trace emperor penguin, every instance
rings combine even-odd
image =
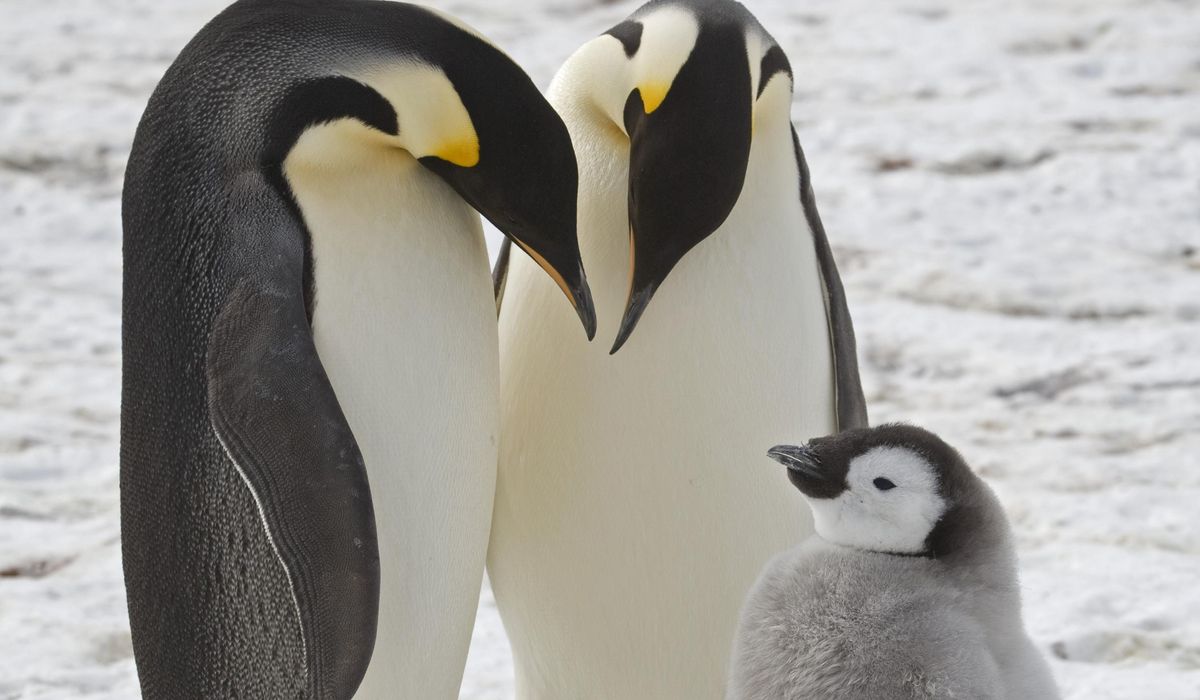
[[[816,536],[777,557],[766,567],[744,606],[734,651],[728,700],[951,700],[1056,700],[1059,695],[1046,663],[1024,630],[1012,536],[1003,509],[992,492],[952,447],[928,431],[910,425],[890,424],[814,440],[803,446],[776,446],[768,454],[786,466],[789,479],[802,493],[815,516]]]
[[[850,315],[790,116],[793,74],[781,47],[743,6],[728,0],[656,0],[574,52],[553,80],[547,95],[571,134],[580,167],[579,242],[599,310],[598,329],[616,340],[613,355],[574,336],[571,318],[552,303],[555,292],[526,260],[515,257],[495,271],[501,298],[501,449],[488,573],[515,656],[517,697],[522,700],[642,698],[690,700],[722,697],[740,603],[769,558],[811,532],[811,521],[782,490],[783,475],[744,468],[781,431],[797,429],[812,437],[867,424]]]
[[[366,0],[239,1],[211,21],[184,49],[153,94],[136,134],[125,180],[121,490],[123,558],[135,656],[145,698],[457,698],[489,539],[497,453],[499,372],[495,304],[478,210],[527,252],[569,298],[590,337],[595,315],[576,243],[577,166],[567,128],[525,73],[500,49],[457,21],[418,6]]]

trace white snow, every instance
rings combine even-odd
[[[812,169],[822,214],[840,261],[858,330],[862,368],[875,421],[910,420],[936,430],[963,451],[1000,493],[1018,532],[1028,623],[1069,699],[1200,700],[1200,205],[1200,3],[1195,0],[901,0],[749,0],[749,5],[788,50],[796,75],[795,120]],[[120,571],[117,479],[120,283],[119,193],[124,161],[139,114],[158,77],[192,34],[223,5],[219,0],[7,0],[0,23],[0,576],[0,700],[137,698]],[[456,0],[440,3],[506,48],[543,86],[574,47],[622,19],[637,3],[599,0]],[[512,697],[511,664],[493,601],[486,590],[461,697],[482,700]]]

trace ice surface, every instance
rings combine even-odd
[[[929,426],[958,446],[999,492],[1017,528],[1029,628],[1048,656],[1068,699],[1200,700],[1200,208],[1200,3],[1193,0],[904,0],[750,0],[749,5],[787,49],[797,78],[794,117],[812,168],[821,211],[840,261],[858,330],[863,372],[875,420],[910,420]],[[144,0],[8,0],[0,24],[0,571],[0,700],[129,699],[137,696],[120,572],[117,481],[120,278],[119,192],[124,160],[145,99],[177,51],[223,3]],[[493,37],[543,85],[574,47],[620,20],[635,4],[600,0],[455,0],[440,5]],[[511,664],[493,601],[486,590],[461,697],[482,700],[512,697]]]

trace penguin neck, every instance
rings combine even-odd
[[[480,218],[445,182],[425,169],[413,156],[355,121],[346,119],[308,129],[284,162],[284,174],[302,214],[310,238],[314,300],[312,323],[318,345],[334,346],[336,334],[356,337],[355,361],[343,369],[352,373],[379,370],[396,373],[404,350],[444,341],[447,327],[465,327],[463,332],[482,331],[485,340],[495,333],[479,326],[481,296],[484,308],[493,307],[485,288],[490,277]],[[328,372],[332,359],[319,347]],[[338,377],[330,376],[337,390]]]
[[[1016,594],[1016,557],[1009,526],[999,501],[991,491],[984,486],[946,514],[936,527],[930,538],[930,546],[939,561],[965,584],[998,592]]]
[[[988,648],[999,654],[1013,654],[1014,644],[1020,646],[1025,638],[1021,612],[1021,598],[1016,554],[1009,525],[998,500],[986,485],[981,492],[972,495],[958,513],[947,514],[958,522],[948,523],[957,533],[941,544],[950,548],[935,560],[941,578],[950,580],[966,599],[976,601],[971,613],[980,617]]]
[[[579,223],[578,239],[584,264],[592,289],[598,324],[598,340],[610,340],[616,332],[628,287],[629,255],[629,227],[626,201],[628,182],[629,141],[622,131],[585,105],[572,101],[562,114],[581,162],[588,161],[589,168],[581,169],[577,215]]]

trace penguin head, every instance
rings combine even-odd
[[[583,323],[589,339],[595,336],[596,318],[576,238],[578,174],[576,158],[566,126],[528,76],[508,56],[481,39],[468,50],[447,57],[444,69],[458,92],[478,139],[478,156],[475,163],[459,163],[436,156],[421,158],[422,164],[445,179],[453,188],[546,271],[568,297]]]
[[[467,202],[538,263],[570,300],[591,340],[597,322],[577,240],[578,169],[573,146],[564,123],[526,73],[509,56],[466,25],[433,10],[426,10],[432,16],[413,57],[370,59],[347,73],[383,98],[395,115],[387,144],[404,149],[424,167],[441,178]]]
[[[779,445],[768,450],[768,455],[788,468],[789,480],[803,493],[813,512],[817,535],[832,543],[869,551],[935,557],[951,553],[961,542],[962,529],[971,527],[970,512],[979,504],[979,492],[986,488],[954,449],[928,430],[898,423],[875,427],[852,430],[813,440],[802,446]]]
[[[580,49],[563,69],[584,109],[629,151],[628,202],[630,246],[630,280],[625,308],[612,353],[627,341],[655,293],[682,257],[721,226],[740,197],[747,170],[758,104],[765,98],[780,125],[787,125],[791,91],[791,73],[782,51],[743,6],[730,0],[653,0],[626,20]],[[768,96],[762,89],[770,82],[776,83]]]

